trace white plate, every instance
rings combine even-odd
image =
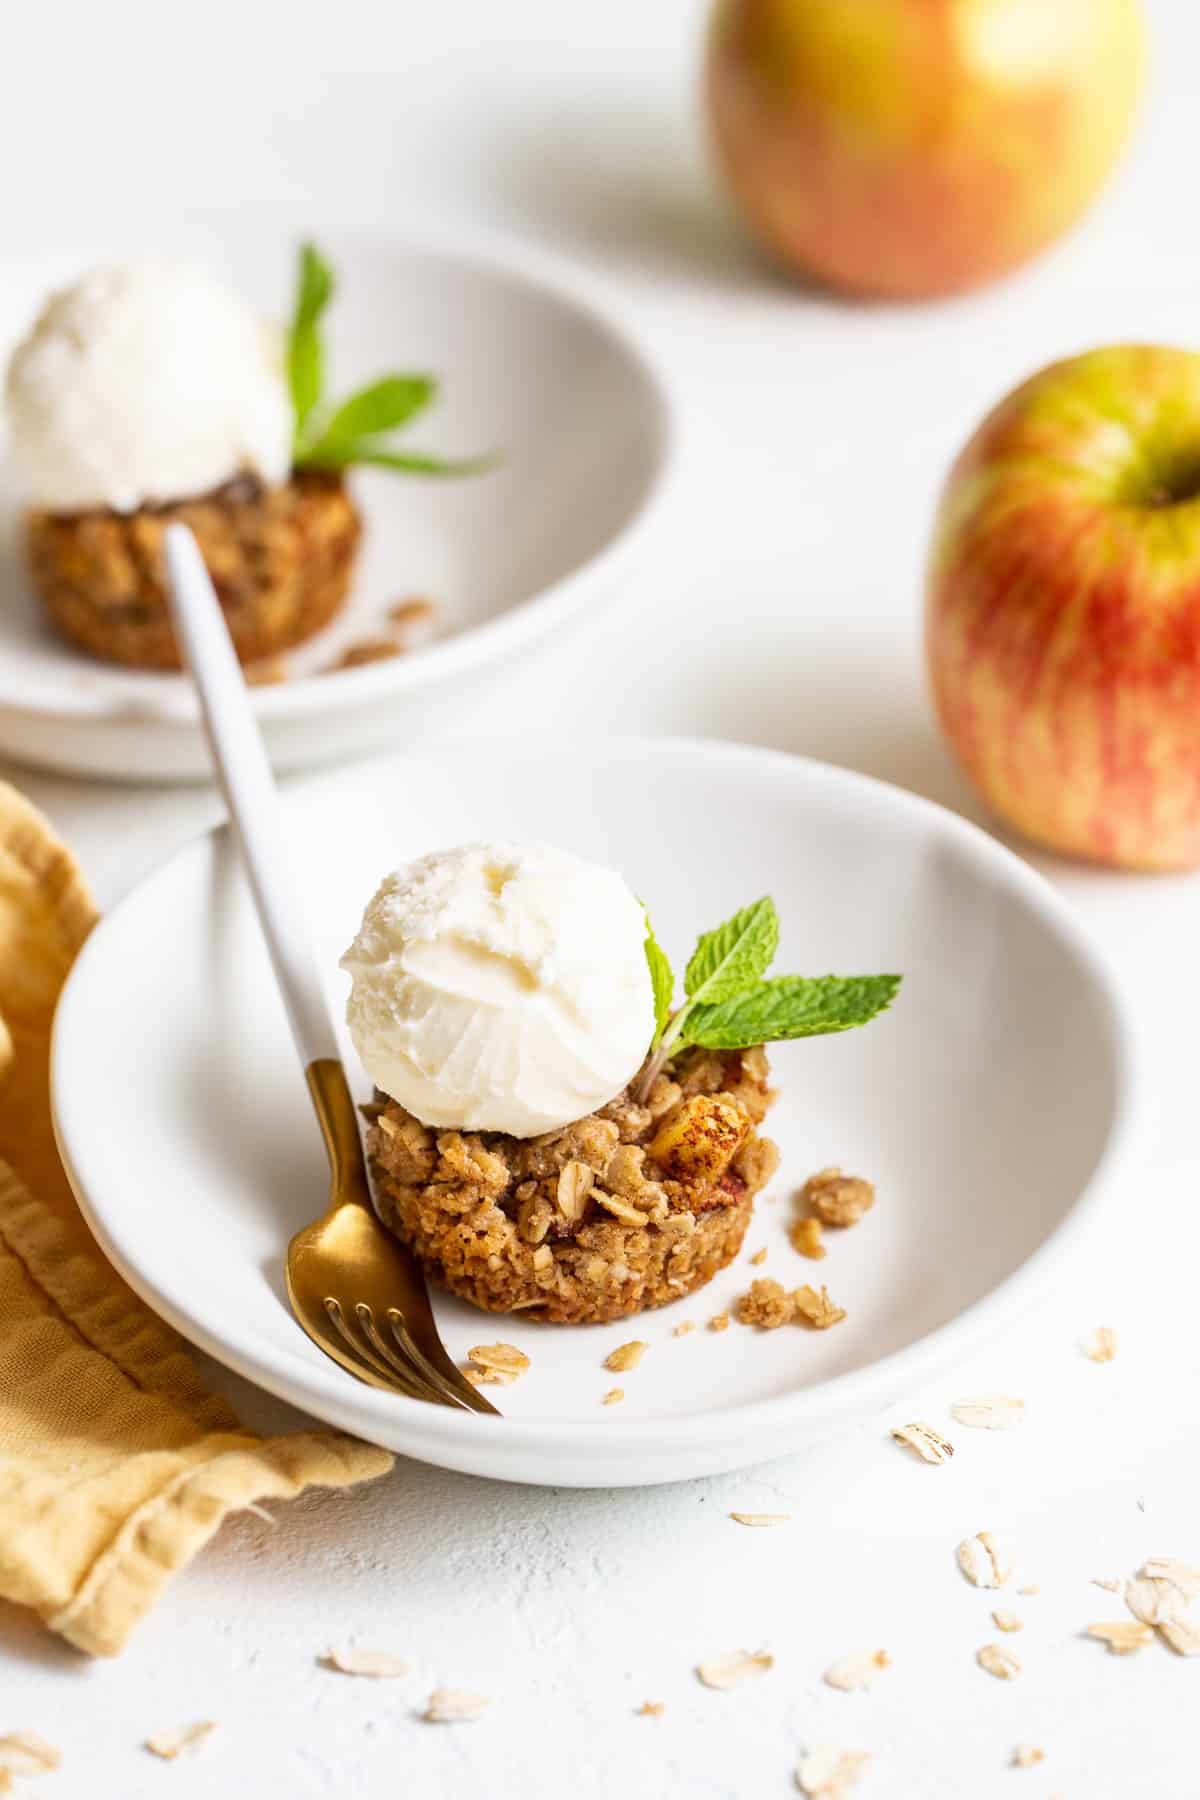
[[[298,679],[254,691],[254,704],[277,767],[293,767],[419,736],[430,724],[468,713],[482,683],[540,638],[602,600],[624,578],[663,497],[674,432],[664,387],[624,329],[596,311],[546,259],[322,236],[340,281],[329,319],[333,386],[340,390],[395,367],[433,370],[443,382],[436,408],[411,428],[411,442],[450,454],[502,449],[502,466],[483,476],[442,482],[364,472],[352,478],[368,527],[352,601],[335,624],[288,659]],[[20,481],[0,443],[0,750],[59,770],[150,780],[210,775],[193,693],[180,676],[123,670],[78,653],[52,634],[25,579],[19,549]],[[189,236],[180,247],[204,259],[274,318],[287,315],[295,245],[269,233],[224,232],[216,243]],[[96,262],[147,246],[144,239],[5,263],[0,281],[0,368],[48,289]],[[438,638],[406,657],[318,676],[348,643],[378,634],[389,604],[411,593],[428,595],[439,603]]]
[[[323,1153],[236,858],[224,833],[199,839],[148,879],[100,924],[79,958],[60,1005],[53,1050],[54,1103],[61,1147],[86,1216],[108,1255],[145,1299],[188,1337],[248,1377],[321,1417],[419,1459],[495,1477],[574,1485],[647,1483],[751,1464],[875,1411],[1006,1323],[1052,1278],[1113,1179],[1129,1116],[1129,1044],[1112,988],[1063,904],[1041,878],[985,834],[932,804],[862,777],[781,755],[707,743],[610,740],[575,746],[529,740],[449,747],[421,760],[392,758],[305,782],[286,801],[322,964],[339,1014],[344,981],[334,965],[379,874],[395,859],[478,832],[555,842],[618,866],[650,905],[662,940],[680,967],[698,931],[765,891],[776,897],[784,924],[778,969],[904,972],[895,1008],[863,1031],[778,1047],[771,1054],[781,1094],[769,1126],[784,1154],[772,1204],[762,1199],[741,1259],[693,1299],[619,1324],[575,1329],[493,1317],[441,1297],[437,1315],[453,1355],[501,1336],[529,1351],[532,1370],[498,1398],[506,1416],[494,1421],[381,1394],[355,1382],[310,1345],[287,1311],[280,1256],[288,1236],[323,1205]],[[760,1274],[747,1256],[767,1245],[766,1272],[789,1281],[824,1280],[849,1317],[834,1330],[671,1334],[682,1318],[705,1322]],[[828,1259],[814,1266],[788,1247],[789,1196],[806,1175],[832,1161],[876,1180],[879,1203],[856,1231],[831,1235]],[[620,1406],[604,1407],[606,1353],[635,1336],[651,1345]]]

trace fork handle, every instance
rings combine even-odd
[[[176,522],[165,533],[168,603],[182,651],[198,692],[205,729],[223,793],[240,845],[262,932],[285,1004],[295,1044],[305,1069],[322,1060],[341,1056],[315,972],[305,915],[289,871],[275,782],[221,607],[192,532]]]

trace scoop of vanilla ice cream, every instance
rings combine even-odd
[[[106,507],[122,512],[206,493],[245,471],[272,485],[287,479],[291,462],[292,411],[278,342],[263,320],[206,272],[182,261],[146,260],[96,270],[50,298],[9,364],[6,397],[13,447],[26,472],[36,504],[57,512]]]
[[[346,1018],[360,1059],[376,1085],[426,1124],[442,1128],[491,1129],[526,1138],[574,1122],[615,1097],[640,1067],[654,1031],[654,1003],[645,952],[646,923],[640,904],[619,874],[557,849],[477,843],[435,853],[389,873],[367,907],[357,938],[340,961],[353,980]]]

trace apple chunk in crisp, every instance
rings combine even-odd
[[[774,904],[761,899],[701,938],[684,974],[684,1000],[673,1008],[674,978],[641,904],[617,873],[548,847],[478,843],[432,854],[386,877],[342,963],[353,979],[347,1017],[359,1055],[376,1085],[366,1144],[380,1216],[415,1251],[432,1279],[485,1309],[565,1322],[606,1321],[679,1298],[708,1282],[740,1250],[756,1197],[775,1171],[779,1152],[759,1130],[774,1097],[763,1042],[839,1031],[866,1022],[891,1003],[898,977],[766,977],[779,939]]]

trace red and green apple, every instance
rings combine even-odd
[[[1056,363],[1016,388],[979,426],[950,471],[938,511],[927,580],[927,652],[937,714],[965,770],[994,811],[1028,837],[1056,850],[1128,868],[1171,869],[1200,865],[1200,353],[1178,348],[1133,345],[1103,348]]]

